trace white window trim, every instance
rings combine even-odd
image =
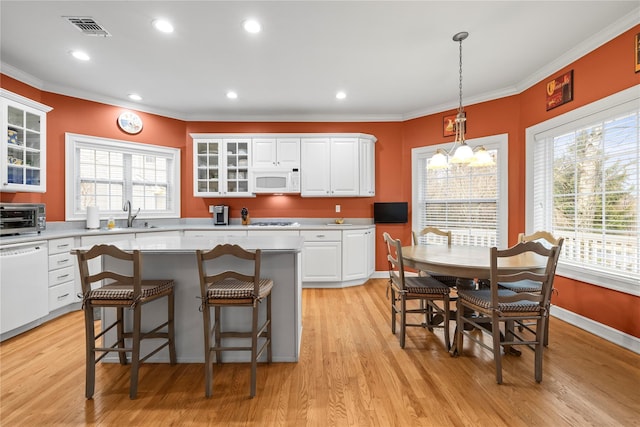
[[[536,139],[553,130],[561,132],[563,127],[577,128],[592,121],[590,116],[607,111],[615,112],[615,109],[621,109],[622,105],[634,102],[640,102],[640,84],[632,87],[543,122],[527,128],[525,132],[526,144],[526,186],[525,209],[525,232],[529,234],[535,231],[533,194],[534,184],[533,158]],[[640,296],[640,288],[635,280],[624,275],[614,275],[609,272],[601,272],[564,264],[561,258],[558,263],[557,274],[566,277],[602,287],[634,295]]]
[[[508,138],[508,133],[466,140],[467,144],[473,147],[482,145],[489,150],[494,149],[498,149],[498,158],[499,172],[501,177],[500,182],[499,195],[504,195],[505,199],[498,204],[498,215],[501,221],[498,221],[499,231],[499,247],[507,247],[508,243]],[[417,230],[420,226],[418,222],[418,215],[413,214],[419,202],[419,186],[415,181],[419,175],[417,172],[420,166],[419,161],[420,157],[435,155],[436,150],[441,149],[448,151],[451,147],[453,143],[444,143],[442,144],[413,148],[412,153],[412,230]]]
[[[138,219],[165,218],[180,218],[181,195],[180,168],[180,149],[173,148],[98,137],[69,133],[65,133],[65,143],[66,174],[65,181],[65,217],[66,221],[86,220],[86,211],[78,211],[75,201],[75,180],[79,173],[75,154],[78,146],[83,145],[93,147],[99,146],[116,148],[121,151],[139,153],[146,152],[152,155],[161,155],[172,158],[175,166],[167,172],[171,175],[170,180],[175,188],[172,189],[172,207],[163,213],[139,211]],[[113,217],[117,219],[127,218],[127,213],[123,212]]]

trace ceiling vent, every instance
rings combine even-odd
[[[86,35],[93,36],[110,37],[111,35],[107,30],[98,23],[91,17],[64,16],[63,18],[65,19],[81,32]]]

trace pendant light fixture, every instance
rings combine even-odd
[[[439,148],[429,161],[427,169],[444,169],[449,167],[450,163],[463,164],[467,164],[471,166],[487,166],[493,164],[493,158],[483,146],[479,146],[474,151],[465,141],[465,137],[466,115],[462,103],[462,41],[468,37],[469,32],[459,32],[453,36],[453,41],[459,42],[459,103],[457,115],[455,119],[455,135],[454,144],[448,152]]]

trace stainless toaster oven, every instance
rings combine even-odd
[[[29,232],[35,232],[39,233],[46,229],[46,213],[45,204],[26,203],[22,204],[14,203],[0,203],[0,235],[19,234]]]

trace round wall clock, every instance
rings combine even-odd
[[[131,134],[135,134],[140,133],[143,127],[143,123],[140,117],[136,114],[132,112],[127,111],[120,114],[117,120],[117,125],[125,132]]]

